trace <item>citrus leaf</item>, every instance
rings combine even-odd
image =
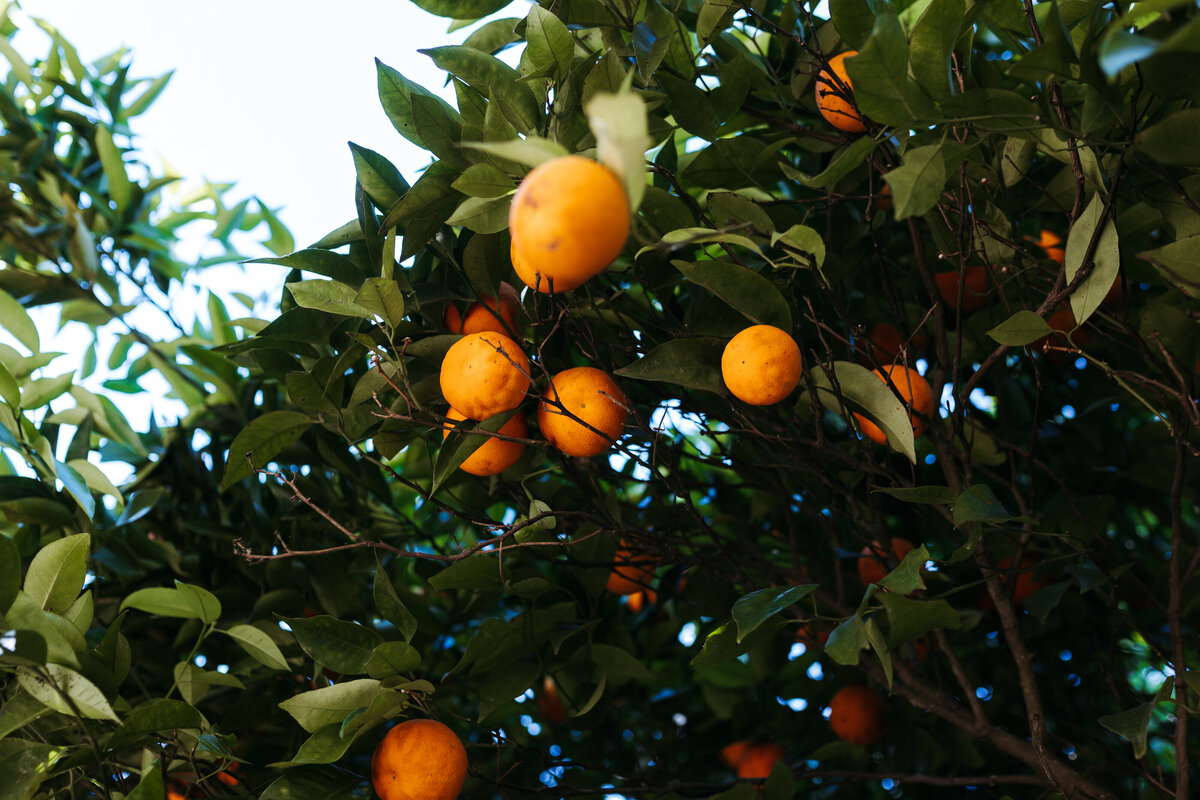
[[[383,640],[379,633],[357,623],[339,620],[327,615],[321,615],[310,618],[290,618],[286,620],[302,649],[315,661],[335,671],[348,675],[357,675],[365,672],[365,666],[373,651]]]
[[[280,703],[279,707],[289,714],[307,732],[314,733],[324,727],[335,724],[340,725],[350,713],[357,709],[366,708],[376,696],[388,691],[381,688],[379,681],[374,679],[358,679],[343,682],[298,694]]]
[[[704,337],[673,339],[658,346],[639,360],[616,370],[615,374],[631,379],[671,383],[687,388],[706,390],[721,395],[729,394],[721,377],[720,362],[725,343],[719,339]]]
[[[785,331],[792,331],[792,317],[787,301],[771,281],[751,269],[726,261],[710,261],[688,262],[674,259],[671,263],[691,282],[703,286],[753,322],[775,326]]]
[[[1082,325],[1100,305],[1118,277],[1120,264],[1119,243],[1116,227],[1110,215],[1105,223],[1093,255],[1094,266],[1092,271],[1070,296],[1070,304],[1077,324]],[[1083,265],[1083,260],[1103,212],[1104,200],[1098,191],[1070,229],[1065,249],[1064,265],[1066,280],[1072,281]]]
[[[220,488],[224,490],[251,474],[256,466],[264,466],[283,449],[297,440],[312,424],[312,420],[305,414],[292,411],[272,411],[253,420],[235,437],[231,445]]]
[[[911,462],[916,463],[915,445],[911,420],[904,406],[886,383],[870,370],[851,362],[836,361],[833,365],[833,371],[843,396],[864,409],[886,434],[888,445],[908,457]],[[812,371],[813,383],[817,388],[819,401],[829,410],[842,411],[825,366]]]
[[[87,571],[87,558],[89,553],[91,538],[89,534],[81,533],[55,540],[38,551],[31,562],[25,577],[24,592],[43,609],[61,614],[74,603],[83,587]],[[16,561],[19,570],[19,557]]]
[[[741,643],[743,639],[768,619],[784,610],[818,589],[816,584],[801,586],[773,587],[756,591],[742,597],[736,601],[732,609],[732,617],[737,626],[737,642]]]
[[[1053,329],[1044,319],[1033,312],[1028,310],[1020,310],[1003,322],[987,332],[989,336],[1002,345],[1014,346],[1023,346],[1031,343],[1051,333]]]
[[[236,625],[221,632],[231,637],[253,658],[260,663],[272,669],[281,670],[288,670],[289,666],[281,651],[269,635],[260,629],[250,625]]]

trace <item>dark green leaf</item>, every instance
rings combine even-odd
[[[452,184],[455,189],[468,197],[485,198],[499,197],[507,194],[516,188],[516,184],[507,174],[491,164],[485,162],[481,162],[468,167]]]
[[[552,75],[560,79],[566,76],[570,69],[575,49],[575,42],[566,26],[558,17],[536,4],[532,4],[526,20],[525,36],[527,43],[526,56],[537,69],[532,75],[540,77]]]
[[[348,675],[356,675],[365,673],[365,666],[373,651],[384,640],[378,633],[357,623],[339,620],[327,615],[321,615],[310,618],[293,618],[286,620],[301,647],[315,661],[335,671]]]
[[[260,800],[310,800],[315,797],[321,800],[367,800],[373,796],[359,774],[331,766],[300,766],[288,770],[285,774],[272,782],[260,795]]]
[[[0,616],[6,613],[14,600],[21,585],[21,559],[18,550],[12,540],[5,536],[0,535]]]
[[[1040,588],[1023,601],[1022,605],[1029,613],[1044,623],[1049,615],[1059,604],[1066,591],[1070,588],[1070,581],[1063,581]]]
[[[720,370],[720,362],[725,342],[719,339],[700,337],[684,339],[673,339],[658,346],[642,358],[625,367],[615,370],[616,374],[637,380],[653,381],[677,384],[686,388],[700,389],[722,395],[728,394]]]
[[[819,587],[814,584],[809,585],[784,587],[773,587],[756,591],[742,597],[736,601],[732,609],[732,617],[738,628],[737,642],[741,641],[764,622],[810,594]]]
[[[933,630],[940,628],[956,629],[961,627],[961,617],[945,600],[916,600],[893,593],[882,593],[876,596],[888,612],[889,628],[889,643],[893,647],[920,637]]]
[[[925,546],[921,545],[908,553],[897,567],[885,576],[880,582],[880,586],[889,591],[906,596],[917,590],[922,590],[926,588],[922,575],[926,564],[929,559],[929,553]]]
[[[91,541],[90,534],[81,533],[55,540],[44,547],[34,556],[25,577],[24,590],[34,602],[46,610],[61,614],[74,603],[83,587]],[[19,557],[15,563],[18,570],[20,563]]]
[[[913,73],[921,86],[935,99],[949,98],[952,93],[950,59],[964,22],[965,14],[964,0],[932,0],[916,23],[909,41],[909,57]]]
[[[279,648],[266,632],[250,625],[235,625],[226,630],[221,631],[235,640],[253,658],[260,663],[272,669],[285,671],[289,669],[287,662]]]
[[[434,15],[451,19],[466,20],[480,19],[496,12],[508,5],[507,0],[412,0],[418,7]]]
[[[519,74],[505,63],[490,55],[471,48],[459,46],[447,46],[418,51],[432,58],[437,67],[453,75],[485,96],[499,108],[505,119],[524,134],[537,134],[542,112],[537,99],[528,85],[520,80]]]
[[[322,275],[353,286],[359,285],[364,276],[357,264],[347,256],[320,249],[306,249],[280,257],[256,259],[247,263],[273,264]]]
[[[829,5],[830,17],[837,32],[850,47],[860,50],[866,42],[875,24],[875,14],[869,0],[830,0]]]
[[[921,215],[933,208],[941,197],[946,181],[945,164],[941,145],[927,145],[912,148],[905,152],[901,166],[885,174],[884,178],[892,189],[894,201],[895,215],[897,219]]]
[[[221,485],[223,491],[253,473],[254,469],[263,467],[283,449],[297,440],[311,426],[312,421],[306,414],[290,411],[272,411],[255,419],[235,437],[231,445]]]
[[[1145,703],[1116,714],[1099,717],[1098,722],[1104,727],[1130,742],[1133,747],[1134,758],[1141,759],[1146,755],[1149,724],[1152,718],[1155,703]]]
[[[390,327],[395,328],[403,322],[405,314],[404,293],[395,280],[379,277],[366,279],[354,299],[354,304],[371,312],[383,320]]]
[[[499,562],[495,555],[483,554],[476,554],[453,564],[430,578],[429,583],[435,589],[440,591],[454,589],[488,591],[499,591],[502,587]]]
[[[1051,333],[1052,329],[1048,323],[1034,312],[1027,310],[1020,310],[1000,324],[988,331],[987,335],[1000,344],[1017,347],[1029,344]]]
[[[1007,521],[1013,518],[989,487],[983,483],[966,488],[955,502],[953,508],[954,524],[960,527],[971,522],[982,522],[997,523]]]
[[[1116,227],[1110,214],[1106,219],[1093,255],[1094,267],[1091,273],[1075,290],[1070,297],[1070,304],[1077,324],[1082,325],[1100,305],[1118,277],[1120,264],[1119,244]],[[1097,193],[1072,226],[1066,242],[1064,266],[1067,282],[1072,281],[1083,265],[1083,261],[1094,232],[1099,225],[1105,203],[1101,195]]]
[[[649,682],[654,680],[654,675],[632,654],[623,648],[604,644],[592,644],[591,649],[592,659],[595,664],[604,669],[610,685],[619,685],[629,680]]]
[[[829,187],[864,163],[867,157],[875,148],[877,143],[870,137],[862,136],[834,156],[826,168],[816,176],[809,176],[784,163],[779,164],[785,175],[807,187],[816,189]]]
[[[352,142],[349,144],[352,154],[357,178],[364,191],[380,209],[389,210],[395,205],[410,187],[394,165],[380,154]],[[335,279],[344,279],[330,274]]]
[[[518,662],[505,668],[490,671],[479,686],[479,714],[478,721],[482,722],[495,711],[512,702],[514,698],[524,693],[533,683],[542,672],[541,666],[535,660]]]
[[[417,621],[404,604],[383,568],[379,566],[376,570],[373,588],[373,593],[376,610],[381,617],[394,625],[406,641],[410,641],[417,629]]]
[[[368,707],[376,696],[387,691],[381,688],[378,679],[358,679],[338,683],[334,685],[300,693],[278,704],[305,730],[314,733],[324,727],[335,724],[339,725],[355,710]]]
[[[871,35],[856,57],[846,59],[845,66],[851,82],[855,102],[859,110],[871,120],[886,125],[909,126],[914,120],[930,117],[931,104],[918,85],[908,75],[908,49],[905,34],[896,15],[888,10],[877,16]]]
[[[416,669],[421,664],[421,657],[419,652],[407,642],[385,642],[376,647],[366,663],[367,674],[374,678],[385,678]]]
[[[831,633],[825,645],[825,651],[832,660],[845,666],[857,665],[861,651],[869,647],[869,640],[866,628],[862,618],[856,615],[849,618],[837,626]]]
[[[0,763],[4,764],[5,778],[5,800],[29,800],[34,797],[43,781],[52,776],[52,767],[62,756],[68,752],[68,748],[15,738],[0,739]]]
[[[411,142],[422,148],[426,146],[418,133],[414,120],[412,100],[413,96],[421,96],[442,104],[448,114],[458,115],[456,111],[447,103],[428,90],[403,77],[400,73],[376,59],[378,92],[383,109],[399,133]]]
[[[1150,263],[1173,285],[1190,298],[1200,297],[1200,236],[1190,236],[1155,249],[1138,253],[1137,257]]]
[[[672,263],[690,282],[703,286],[753,322],[774,326],[789,332],[793,329],[791,314],[787,301],[771,281],[754,271],[734,263],[722,261],[702,261],[690,263],[674,259]]]
[[[931,485],[908,488],[894,488],[876,489],[880,493],[887,494],[905,502],[922,504],[947,505],[952,504],[959,495],[948,487]]]

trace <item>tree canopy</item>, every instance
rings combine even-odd
[[[127,53],[86,65],[48,23],[49,54],[27,65],[14,51],[0,104],[8,178],[0,255],[0,322],[20,348],[0,345],[0,584],[0,758],[12,798],[367,798],[371,755],[393,718],[433,718],[450,726],[468,749],[465,797],[769,798],[962,796],[1187,797],[1194,769],[1200,545],[1197,314],[1200,202],[1200,15],[1195,4],[925,0],[910,3],[567,0],[531,5],[521,18],[501,0],[419,0],[420,8],[472,29],[461,43],[423,50],[446,75],[455,103],[377,61],[381,112],[431,159],[411,185],[383,153],[350,143],[357,178],[347,223],[303,250],[261,202],[226,203],[221,185],[177,206],[163,199],[170,182],[140,162],[130,126],[168,79],[132,79]],[[209,321],[166,341],[126,326],[108,353],[93,344],[82,372],[57,376],[25,309],[47,305],[97,331],[123,326],[130,306],[205,268],[174,256],[174,231],[197,220],[228,246],[234,230],[255,234],[276,253],[253,267],[288,272],[277,315],[234,318],[214,296]],[[568,155],[587,156],[618,178],[632,214],[627,238],[608,269],[569,288],[515,231],[530,171]],[[527,372],[522,405],[458,422],[444,395],[469,383],[459,370],[463,320],[474,315],[503,329],[519,351],[491,355]],[[753,325],[773,326],[799,345],[797,384],[781,402],[755,406],[732,394],[721,363],[729,340]],[[598,455],[566,456],[552,418],[587,418],[550,379],[582,366],[614,377],[600,395],[628,416]],[[136,431],[120,416],[120,397],[154,371],[189,410],[176,426]],[[563,237],[602,193],[551,188],[529,203],[566,212]],[[460,468],[481,446],[524,446],[502,473],[479,477]],[[98,394],[79,386],[102,357],[119,374]],[[130,464],[134,479],[114,487],[102,463]]]

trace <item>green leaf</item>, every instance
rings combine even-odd
[[[591,97],[584,109],[588,124],[596,139],[598,161],[618,176],[624,186],[631,211],[639,209],[645,190],[647,164],[644,153],[652,144],[648,129],[646,105],[640,94],[633,92],[627,85],[618,93],[600,92]]]
[[[270,264],[288,267],[292,269],[319,274],[350,285],[358,285],[364,278],[363,272],[354,261],[347,256],[321,249],[305,249],[283,256],[257,259],[246,262],[254,264]]]
[[[637,380],[672,383],[687,388],[704,390],[720,395],[728,394],[721,376],[720,361],[725,344],[724,340],[705,337],[670,340],[656,347],[642,358],[624,367],[615,370],[615,374]]]
[[[390,210],[410,188],[395,166],[380,154],[351,142],[350,146],[358,181],[363,190],[377,207],[384,210]]]
[[[926,564],[929,559],[929,553],[925,546],[921,545],[908,553],[897,567],[889,573],[878,584],[890,592],[907,595],[917,590],[922,590],[926,588],[922,575]]]
[[[40,340],[37,328],[23,306],[5,291],[0,290],[0,325],[11,334],[34,355],[40,353]]]
[[[461,146],[482,151],[515,163],[530,167],[535,167],[551,159],[569,155],[570,152],[554,141],[530,135],[525,137],[502,142],[463,142]]]
[[[21,394],[19,385],[6,366],[0,362],[0,399],[9,404],[10,407],[15,410],[21,407]]]
[[[159,762],[156,762],[143,773],[142,778],[132,792],[127,795],[126,800],[160,800],[167,795]]]
[[[860,616],[855,615],[842,622],[831,633],[824,648],[827,655],[834,661],[845,666],[856,665],[859,660],[859,653],[870,646],[868,635],[865,624]]]
[[[883,669],[886,685],[891,688],[893,681],[893,670],[891,652],[880,628],[874,617],[868,617],[865,622],[865,628],[869,644],[879,659]]]
[[[395,328],[403,322],[405,314],[405,306],[404,293],[395,280],[380,277],[366,278],[354,299],[354,304],[371,312],[380,318],[391,327]]]
[[[915,445],[912,425],[909,414],[899,399],[885,383],[875,373],[860,365],[849,362],[838,361],[833,363],[834,373],[842,396],[863,408],[885,433],[889,446],[908,457],[912,463],[916,463]],[[818,391],[818,399],[825,407],[838,412],[843,409],[833,388],[833,384],[825,368],[822,366],[812,372],[813,381]]]
[[[364,787],[361,775],[334,766],[300,766],[289,769],[283,775],[272,782],[259,796],[260,800],[304,800],[308,798],[318,798],[322,800],[367,800],[371,793]]]
[[[870,119],[880,124],[907,127],[916,120],[930,117],[931,104],[918,85],[909,77],[907,41],[898,17],[889,10],[877,15],[871,35],[855,57],[848,58],[844,63],[851,82],[855,102],[859,110]]]
[[[482,722],[497,710],[512,702],[514,698],[520,695],[532,685],[542,671],[541,665],[534,660],[518,662],[490,672],[486,676],[479,687],[479,712],[478,721]]]
[[[779,166],[787,177],[798,182],[807,187],[816,189],[829,187],[864,163],[867,157],[875,148],[877,144],[871,137],[861,136],[834,156],[826,168],[816,176],[809,176],[800,172],[790,165],[781,162]]]
[[[945,165],[941,145],[927,145],[911,148],[904,153],[903,165],[883,175],[887,183],[892,188],[896,219],[922,215],[934,207],[940,198],[946,182]]]
[[[335,724],[340,726],[347,716],[356,710],[368,707],[376,696],[390,691],[381,688],[379,681],[374,679],[358,679],[338,683],[334,685],[300,693],[280,703],[279,707],[289,714],[307,732],[314,733],[323,728]]]
[[[1148,729],[1154,710],[1155,703],[1144,703],[1117,714],[1101,716],[1097,720],[1103,727],[1115,733],[1131,743],[1135,758],[1140,759],[1144,757],[1147,749]]]
[[[1190,236],[1155,249],[1138,253],[1137,257],[1150,263],[1173,285],[1190,298],[1200,297],[1200,236]]]
[[[291,618],[286,620],[303,650],[318,663],[345,675],[356,675],[365,673],[365,666],[373,651],[383,640],[379,633],[356,623],[339,620],[327,615],[320,615],[312,618]]]
[[[932,485],[907,488],[887,488],[875,490],[876,492],[886,494],[904,502],[921,504],[946,505],[952,504],[959,495],[948,487]]]
[[[378,93],[382,107],[395,128],[405,138],[422,149],[427,146],[418,133],[414,119],[412,101],[413,96],[425,97],[443,105],[448,114],[457,115],[457,111],[442,99],[423,87],[403,77],[400,73],[376,59]]]
[[[508,217],[511,198],[506,196],[488,198],[478,197],[466,197],[447,221],[451,225],[462,227],[480,234],[493,234],[506,230],[508,226]]]
[[[453,75],[486,97],[497,106],[506,120],[524,134],[537,134],[541,119],[541,108],[532,90],[516,71],[495,57],[472,48],[461,46],[446,46],[417,51],[430,57],[438,68]]]
[[[975,522],[1001,523],[1013,518],[989,487],[984,484],[976,484],[965,489],[955,502],[953,507],[954,523],[956,527]]]
[[[133,608],[155,615],[188,619],[197,619],[207,623],[216,621],[220,615],[221,607],[218,599],[204,588],[177,582],[175,588],[154,587],[138,590],[129,595],[122,601],[120,609]]]
[[[381,679],[389,677],[416,669],[421,663],[420,653],[412,646],[406,642],[385,642],[376,647],[366,662],[366,671],[371,677]]]
[[[1118,277],[1120,264],[1119,242],[1116,227],[1110,214],[1105,223],[1094,252],[1094,267],[1091,273],[1075,290],[1070,297],[1070,304],[1077,324],[1082,325],[1100,305]],[[1067,282],[1072,281],[1081,268],[1088,246],[1103,213],[1104,200],[1098,191],[1072,226],[1067,239],[1064,264]]]
[[[6,800],[31,800],[37,793],[38,788],[42,782],[52,776],[55,763],[68,752],[68,748],[15,738],[0,739],[0,764],[4,764],[5,782],[2,797]]]
[[[87,571],[87,562],[91,541],[90,534],[81,533],[55,540],[41,549],[34,557],[25,576],[24,590],[29,597],[43,609],[61,614],[73,604],[83,587]],[[21,561],[18,557],[16,564],[18,570]]]
[[[798,224],[792,226],[782,233],[772,233],[772,245],[778,246],[782,245],[782,249],[797,254],[808,262],[808,266],[820,269],[824,262],[826,253],[825,243],[818,233],[810,227]]]
[[[130,203],[133,186],[126,172],[121,150],[116,147],[109,129],[101,125],[96,127],[95,141],[104,174],[108,183],[109,194],[116,203],[117,210],[123,212]]]
[[[932,0],[916,22],[909,41],[909,58],[912,71],[921,87],[936,99],[949,98],[953,92],[950,59],[966,17],[965,0]]]
[[[305,764],[328,764],[339,760],[353,743],[358,735],[341,736],[342,724],[333,724],[319,730],[303,743],[291,761],[274,763],[267,766],[276,768]]]
[[[1063,581],[1042,587],[1025,599],[1022,605],[1029,613],[1040,621],[1044,623],[1050,614],[1059,604],[1062,598],[1071,585],[1071,581]]]
[[[418,7],[434,15],[451,19],[466,20],[476,20],[490,15],[507,6],[509,0],[412,0]]]
[[[0,535],[0,618],[9,610],[20,588],[21,570],[21,559],[18,549],[11,539],[4,535]]]
[[[1048,323],[1034,312],[1027,310],[1020,310],[1003,322],[988,331],[987,335],[1000,344],[1017,347],[1029,344],[1051,333],[1052,329]]]
[[[74,717],[77,710],[85,719],[106,719],[116,722],[121,722],[101,690],[81,674],[58,664],[49,664],[37,670],[22,666],[17,669],[17,679],[21,688],[48,707],[62,714]]]
[[[801,586],[773,587],[753,592],[738,599],[732,609],[732,617],[738,628],[737,642],[741,643],[743,639],[768,619],[784,610],[813,592],[819,587],[814,584]]]
[[[232,626],[228,629],[220,631],[234,639],[253,658],[260,663],[272,669],[286,671],[290,669],[287,662],[279,648],[266,632],[253,626],[244,624]]]
[[[1140,131],[1135,138],[1135,149],[1149,156],[1160,163],[1173,166],[1196,165],[1200,164],[1200,140],[1195,134],[1200,125],[1200,108],[1189,108],[1168,113],[1161,121]]]
[[[692,660],[693,666],[710,668],[717,667],[739,657],[745,653],[769,640],[785,621],[774,619],[761,625],[741,642],[737,641],[737,630],[732,621],[724,623],[713,630],[706,636],[701,650]]]
[[[376,610],[380,616],[396,627],[406,641],[410,641],[417,630],[418,624],[415,618],[402,601],[382,566],[377,565],[373,588],[373,594]]]
[[[869,0],[830,0],[829,5],[830,18],[839,35],[851,48],[861,49],[868,39],[875,24],[875,14]]]
[[[23,692],[16,692],[0,706],[0,748],[10,734],[41,717],[52,712],[31,696]],[[0,763],[10,763],[0,758]]]
[[[700,261],[691,263],[674,259],[671,263],[692,283],[702,286],[723,300],[753,322],[774,326],[788,332],[792,331],[792,319],[789,305],[774,283],[751,269],[727,261]]]
[[[526,57],[539,69],[533,74],[538,77],[552,75],[559,79],[565,77],[571,68],[575,49],[575,42],[566,26],[558,17],[536,4],[532,4],[526,19],[525,37],[527,42]]]
[[[21,395],[20,406],[27,410],[37,409],[46,405],[70,389],[73,381],[73,373],[68,372],[58,376],[36,379],[26,384],[25,388]]]
[[[452,184],[454,188],[468,197],[481,198],[491,198],[503,196],[516,189],[516,185],[512,178],[507,174],[491,164],[485,162],[481,162],[468,167]]]
[[[385,230],[402,225],[404,236],[400,260],[404,261],[421,250],[433,237],[458,206],[462,196],[451,186],[458,172],[436,163],[425,171],[412,187],[388,213],[380,228]]]
[[[435,494],[467,458],[487,442],[488,437],[481,434],[472,434],[465,431],[476,430],[497,433],[515,414],[523,412],[511,410],[494,415],[486,420],[479,422],[468,420],[458,423],[445,439],[438,453],[434,467],[430,495]]]
[[[454,590],[498,591],[503,587],[498,559],[492,554],[480,553],[468,557],[452,564],[429,579],[430,586],[439,591]]]
[[[340,315],[370,319],[373,312],[355,303],[358,292],[352,287],[336,281],[317,279],[288,283],[287,287],[299,307],[314,309]]]
[[[591,647],[592,662],[604,669],[610,685],[616,686],[631,680],[650,682],[654,680],[654,675],[631,653],[623,648],[605,644],[595,643]]]
[[[176,730],[200,730],[204,725],[204,718],[196,708],[181,700],[158,698],[140,706],[129,713],[119,729],[113,733],[113,738],[110,744],[115,748],[128,746],[126,742],[133,742],[139,737],[161,732],[170,732]]]
[[[888,613],[889,627],[889,642],[893,648],[903,643],[920,637],[933,630],[940,628],[956,629],[961,627],[961,617],[945,600],[916,600],[891,592],[876,595]]]
[[[85,479],[72,467],[56,459],[52,460],[56,476],[63,484],[64,488],[76,502],[87,518],[91,518],[95,513],[95,500],[92,496],[91,491]]]
[[[306,414],[290,411],[272,411],[253,420],[233,439],[220,488],[224,490],[253,473],[255,467],[262,467],[285,448],[297,440],[312,425],[312,421]]]

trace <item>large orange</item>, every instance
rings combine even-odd
[[[389,730],[374,752],[371,763],[373,788],[381,800],[453,800],[458,797],[466,777],[468,763],[466,751],[461,742],[449,727],[437,721],[424,719],[413,719],[401,723]]]
[[[964,313],[976,310],[987,303],[988,284],[986,267],[981,266],[967,267],[963,272],[964,280],[962,309]],[[952,308],[957,307],[959,288],[959,271],[935,273],[933,277],[939,293],[946,304]]]
[[[610,573],[605,586],[607,591],[620,595],[631,595],[645,591],[655,576],[658,560],[647,553],[635,553],[622,541],[614,557],[615,566]]]
[[[541,292],[564,291],[574,288],[606,269],[622,250],[629,232],[631,215],[627,196],[619,177],[600,164],[580,156],[565,156],[545,162],[526,175],[517,189],[510,207],[509,219],[514,267],[524,282]]]
[[[498,292],[499,301],[491,295],[482,295],[479,301],[471,303],[462,315],[453,302],[447,306],[444,317],[445,327],[453,333],[467,334],[491,331],[507,335],[516,331],[516,313],[519,302],[517,291],[511,284],[501,281]]]
[[[857,572],[864,587],[881,581],[891,571],[886,561],[887,551],[886,546],[879,542],[875,542],[863,548],[861,555],[857,562]],[[909,540],[898,537],[891,537],[891,551],[897,563],[903,560],[906,555],[916,548]]]
[[[782,401],[795,389],[801,378],[802,361],[800,348],[788,333],[777,327],[759,324],[742,330],[732,338],[723,351],[721,363],[722,376],[726,386],[735,397],[751,405],[764,406]]]
[[[881,738],[884,730],[883,710],[884,706],[883,699],[875,692],[863,685],[851,685],[843,688],[834,695],[830,703],[830,722],[836,736],[844,741],[861,745],[869,745]]]
[[[782,746],[773,742],[758,742],[747,745],[737,765],[737,778],[742,779],[764,780],[769,776],[776,762],[784,760],[786,756],[786,752]]]
[[[482,434],[469,434],[473,436],[486,436],[486,440],[459,465],[461,470],[477,476],[486,476],[495,475],[505,471],[519,460],[525,448],[525,444]],[[524,413],[517,412],[497,431],[502,435],[518,438],[526,438],[528,431]],[[468,418],[464,414],[451,407],[446,417],[454,423]],[[453,426],[447,426],[442,434],[444,440],[449,434]]]
[[[890,381],[904,401],[906,407],[910,409],[910,421],[913,428],[914,436],[920,436],[927,427],[927,420],[934,418],[937,405],[931,385],[915,370],[899,364],[891,364],[874,371],[874,374],[886,383]],[[866,437],[879,444],[886,444],[886,435],[881,429],[863,415],[855,413],[854,416]]]
[[[621,436],[628,413],[626,397],[611,376],[601,370],[590,367],[576,367],[562,371],[553,377],[543,394],[538,410],[538,424],[542,433],[550,444],[566,455],[585,457],[597,455],[608,449]],[[587,428],[563,410],[589,425]]]
[[[859,54],[854,49],[829,58],[828,68],[821,71],[817,77],[815,92],[818,109],[827,122],[840,130],[851,133],[860,133],[867,130],[863,118],[854,107],[852,103],[852,85],[845,68],[844,61]],[[840,89],[833,76],[845,87],[845,91]]]
[[[483,420],[519,405],[530,385],[530,367],[528,359],[517,343],[505,335],[493,332],[483,332],[464,336],[448,349],[441,366],[440,383],[443,396],[452,407],[471,419]]]

